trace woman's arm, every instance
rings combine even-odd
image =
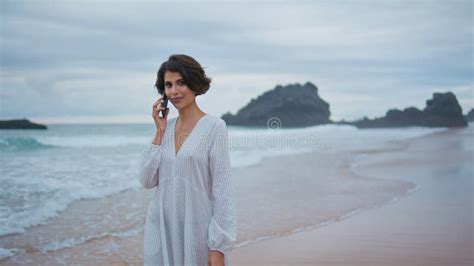
[[[216,126],[214,137],[211,144],[209,161],[212,184],[212,201],[213,215],[209,226],[207,243],[210,251],[219,251],[223,254],[228,253],[232,248],[236,239],[236,228],[237,224],[234,206],[234,188],[232,180],[227,130],[226,124],[224,120],[220,120]]]
[[[161,159],[162,148],[161,144],[161,140],[163,135],[162,132],[157,132],[154,139],[152,143],[149,143],[147,147],[143,150],[140,156],[138,165],[139,171],[139,180],[141,185],[145,188],[149,189],[154,187],[158,185],[159,180],[158,176],[158,172]]]
[[[164,130],[158,129],[158,130],[155,135],[152,143],[156,145],[161,145],[163,134],[164,136]]]

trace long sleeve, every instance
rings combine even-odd
[[[212,180],[212,206],[213,212],[208,232],[208,239],[207,243],[210,250],[218,250],[225,254],[229,252],[232,248],[236,239],[236,230],[237,224],[234,206],[234,188],[232,180],[227,130],[226,124],[224,120],[220,120],[214,129],[213,139],[211,142],[209,157],[211,178]]]
[[[152,143],[149,143],[142,152],[139,159],[138,163],[139,173],[139,180],[141,185],[145,188],[149,189],[154,187],[158,185],[159,180],[158,173],[159,168],[161,159],[162,147],[161,145],[156,145]]]

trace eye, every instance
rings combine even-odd
[[[168,82],[169,83],[165,83],[165,87],[168,88],[172,85]]]
[[[178,81],[178,85],[182,86],[186,84],[185,83],[183,80],[179,80],[181,81]]]

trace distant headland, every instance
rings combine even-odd
[[[455,95],[451,92],[447,92],[445,93],[434,93],[433,98],[426,101],[426,107],[422,110],[420,110],[415,107],[408,107],[402,110],[394,109],[388,110],[385,116],[380,118],[370,119],[365,118],[354,122],[349,122],[357,127],[362,128],[395,127],[408,127],[412,126],[431,127],[463,127],[467,126],[467,118],[462,114],[462,110]]]
[[[303,86],[297,83],[284,86],[278,85],[273,89],[264,93],[251,101],[234,115],[228,112],[221,117],[228,125],[251,126],[261,127],[270,126],[269,123],[280,123],[279,126],[290,127],[301,127],[328,124],[347,124],[362,128],[405,127],[413,126],[430,127],[466,127],[468,120],[474,119],[474,112],[472,109],[465,117],[455,95],[451,92],[442,93],[434,92],[432,99],[426,100],[426,106],[422,111],[414,107],[408,107],[402,110],[394,109],[389,110],[384,117],[372,119],[365,118],[355,121],[343,121],[335,122],[330,120],[330,104],[318,96],[318,88],[310,82],[306,82]]]
[[[27,119],[15,119],[13,120],[0,120],[0,129],[42,129],[46,130],[47,126],[44,125],[31,122]]]

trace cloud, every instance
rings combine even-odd
[[[436,88],[455,91],[464,110],[474,107],[471,92],[460,88],[473,88],[472,1],[360,1],[251,1],[204,2],[200,1],[173,2],[169,1],[2,1],[0,8],[1,24],[0,117],[28,116],[32,117],[113,116],[127,117],[146,116],[157,95],[152,86],[159,66],[172,53],[183,53],[192,55],[202,64],[213,79],[211,91],[197,100],[204,110],[217,115],[230,111],[235,112],[258,95],[279,85],[310,81],[319,87],[321,96],[331,104],[332,119],[348,119],[366,116],[378,116],[394,105],[401,108],[409,104],[423,105]]]

